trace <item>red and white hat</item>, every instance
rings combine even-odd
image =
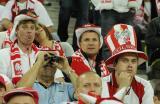
[[[118,56],[123,53],[129,53],[127,52],[137,53],[138,57],[139,57],[138,61],[138,65],[139,65],[145,62],[148,58],[146,54],[144,52],[140,51],[137,50],[137,41],[136,34],[133,27],[129,25],[123,24],[118,24],[114,26],[112,27],[114,28],[112,28],[104,39],[104,40],[106,44],[109,48],[112,54],[111,57],[110,57],[105,61],[107,66],[112,66],[114,62],[117,57]]]
[[[75,32],[76,32],[77,42],[78,47],[80,47],[79,42],[80,36],[85,32],[90,30],[94,31],[98,33],[100,40],[100,44],[101,42],[100,47],[102,47],[103,43],[103,38],[101,34],[101,28],[100,27],[93,24],[86,24],[82,26],[78,28],[77,28]]]
[[[16,38],[16,29],[18,25],[20,22],[21,21],[26,20],[30,20],[37,21],[38,20],[38,16],[34,14],[29,11],[28,12],[27,14],[20,14],[16,16],[14,20],[14,24],[10,34],[10,40],[13,42]]]
[[[12,97],[17,95],[18,94],[24,94],[29,95],[34,99],[35,103],[36,104],[38,104],[39,97],[38,96],[38,92],[35,90],[31,88],[30,88],[20,87],[22,88],[17,88],[12,90],[8,92],[4,95],[4,101],[7,103]]]

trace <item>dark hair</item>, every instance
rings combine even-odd
[[[160,101],[160,82],[156,84],[154,91],[155,96],[157,96]]]
[[[88,30],[84,32],[83,32],[81,36],[79,38],[79,43],[81,41],[82,37],[84,34],[84,33],[89,32],[93,32],[97,34],[100,42],[100,38],[99,33],[95,32],[97,31],[92,30]]]
[[[37,16],[37,15],[34,10],[28,9],[23,9],[19,11],[18,15],[22,14],[26,14],[31,13],[36,16]]]
[[[45,25],[39,24],[44,30],[46,34],[46,36],[47,36],[49,40],[53,40],[52,34],[50,33],[48,29]]]

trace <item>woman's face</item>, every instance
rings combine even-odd
[[[35,40],[40,43],[46,38],[47,38],[46,33],[42,26],[40,25],[37,26],[37,27]]]

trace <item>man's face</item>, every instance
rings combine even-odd
[[[43,77],[43,80],[53,79],[56,71],[58,69],[54,66],[49,66],[51,65],[47,66],[48,65],[44,66],[40,69],[39,74],[41,77],[42,79]]]
[[[26,21],[28,22],[22,23],[18,26],[16,30],[17,34],[18,43],[25,45],[27,45],[27,46],[32,44],[34,40],[35,37],[36,27],[34,23],[35,22],[30,21]]]
[[[93,94],[100,95],[101,95],[102,86],[101,79],[97,76],[99,75],[86,75],[82,76],[79,80],[79,84],[77,92],[78,90],[78,94],[81,93],[88,94],[89,92]]]
[[[82,34],[82,37],[80,41],[80,47],[82,50],[83,51],[88,54],[91,55],[95,55],[99,52],[100,46],[100,42],[98,34],[94,32],[86,32]]]
[[[130,76],[134,76],[135,75],[137,71],[138,61],[137,54],[133,53],[125,53],[121,55],[118,59],[117,63],[115,65],[115,70],[117,73],[126,72],[130,74],[132,75]]]
[[[11,98],[7,104],[35,104],[34,100],[31,96],[25,95],[20,95],[18,96],[14,96],[16,97]]]

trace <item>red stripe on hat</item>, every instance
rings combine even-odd
[[[114,28],[108,33],[112,35],[109,36],[111,36],[111,40],[112,40],[115,47],[115,48],[120,46],[116,38],[115,37],[115,32]]]

